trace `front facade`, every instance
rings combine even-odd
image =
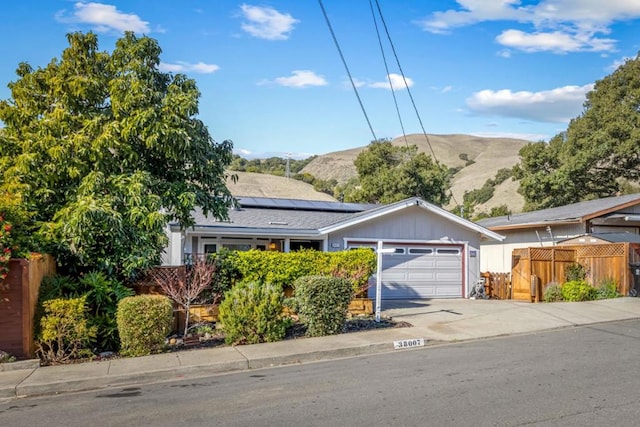
[[[378,242],[394,252],[382,255],[382,299],[434,298],[467,297],[471,285],[480,278],[480,242],[486,240],[500,240],[502,236],[417,198],[413,198],[385,206],[330,202],[318,202],[283,199],[239,198],[240,207],[229,212],[229,222],[218,222],[196,214],[196,227],[182,231],[174,223],[169,230],[170,244],[166,252],[165,264],[178,265],[187,262],[192,254],[216,252],[224,248],[235,250],[274,250],[287,252],[305,248],[327,251],[337,251],[360,247],[377,248]],[[370,296],[374,297],[375,289],[370,288]]]
[[[569,239],[578,238],[594,234],[611,233],[623,233],[640,234],[640,194],[632,194],[577,203],[559,207],[513,215],[491,218],[479,221],[479,224],[504,236],[504,241],[500,242],[487,240],[482,243],[481,260],[481,270],[499,273],[511,272],[513,249],[554,246]]]

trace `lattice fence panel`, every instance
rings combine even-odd
[[[595,258],[606,257],[620,257],[624,256],[625,252],[625,244],[603,244],[601,245],[580,246],[576,247],[577,251],[578,257],[591,257]]]
[[[552,249],[546,248],[530,248],[530,259],[533,260],[539,261],[552,260]]]

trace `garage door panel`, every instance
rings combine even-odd
[[[389,299],[451,298],[462,296],[463,270],[462,254],[437,253],[434,249],[431,253],[421,255],[411,254],[400,254],[384,255],[382,261],[383,272],[382,277],[382,298]],[[374,287],[369,290],[370,297],[374,298],[376,291]]]

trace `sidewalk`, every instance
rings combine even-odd
[[[640,318],[640,298],[619,298],[609,300],[575,303],[543,303],[535,304],[514,301],[454,299],[450,300],[394,301],[383,301],[383,316],[410,323],[414,327],[385,329],[330,336],[233,347],[219,347],[133,358],[126,358],[78,364],[43,367],[30,366],[23,369],[0,372],[0,401],[18,397],[53,394],[189,378],[214,374],[348,357],[394,351],[394,341],[421,338],[425,339],[425,345],[430,345],[533,332],[613,321]]]

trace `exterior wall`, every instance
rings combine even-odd
[[[464,228],[442,217],[432,214],[420,207],[411,207],[391,215],[387,215],[331,234],[328,239],[329,247],[331,251],[344,249],[344,238],[351,238],[398,239],[409,240],[432,241],[448,238],[456,242],[470,242],[477,246],[479,238],[476,232]],[[450,240],[443,240],[444,244]]]
[[[374,243],[378,240],[390,242],[396,241],[405,242],[409,241],[417,243],[425,242],[447,244],[455,243],[464,247],[464,270],[465,296],[470,292],[470,284],[475,283],[480,277],[480,236],[475,232],[462,227],[442,217],[432,214],[420,207],[412,207],[392,214],[330,234],[328,238],[328,251],[337,251],[346,249],[345,242],[350,239],[362,240],[369,239]]]
[[[168,231],[168,235],[169,241],[166,251],[163,257],[163,265],[168,265],[173,266],[182,265],[182,250],[183,242],[182,235],[181,231],[175,232]]]
[[[507,237],[503,242],[487,241],[481,243],[480,260],[481,271],[499,273],[510,273],[512,268],[512,251],[515,249],[531,247],[541,247],[554,246],[558,240],[562,240],[575,237],[585,233],[585,224],[570,224],[561,226],[553,226],[550,234],[545,227],[508,231],[502,230],[497,232]]]

